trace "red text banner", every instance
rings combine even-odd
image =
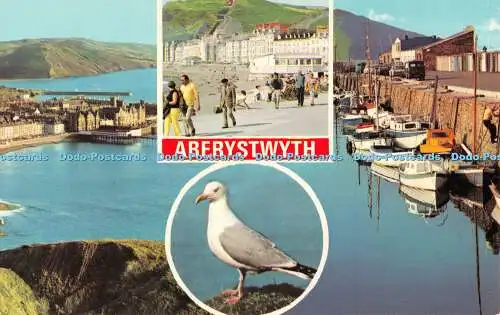
[[[323,160],[318,157],[328,157],[330,153],[329,150],[329,138],[285,138],[281,137],[275,138],[252,138],[174,138],[162,139],[162,153],[158,160],[171,161],[217,161],[226,160],[230,161],[249,160],[267,160],[294,161],[301,160],[305,161],[310,160]]]

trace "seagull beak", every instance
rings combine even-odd
[[[208,194],[203,193],[198,196],[197,197],[195,200],[196,205],[197,204],[200,203],[200,202],[208,199]]]

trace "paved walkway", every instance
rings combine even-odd
[[[297,107],[296,101],[282,101],[278,110],[274,109],[274,103],[260,102],[248,105],[253,108],[248,110],[238,108],[235,114],[237,126],[232,128],[230,123],[230,128],[222,130],[223,118],[222,114],[206,114],[193,117],[197,133],[197,136],[205,137],[236,136],[304,136],[328,136],[328,93],[322,93],[316,100],[316,105],[311,107],[306,96],[304,107]]]
[[[444,85],[455,86],[466,88],[473,88],[473,72],[446,72],[430,71],[426,73],[426,80],[431,81],[435,79],[436,75],[439,77],[439,83]],[[481,90],[489,91],[500,92],[500,73],[484,72],[478,72],[477,84],[477,88]]]

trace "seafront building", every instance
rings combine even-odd
[[[188,41],[168,42],[164,43],[164,61],[168,63],[191,64],[204,63],[233,64],[248,65],[251,73],[255,74],[272,72],[285,73],[295,72],[299,70],[308,71],[326,71],[329,51],[328,28],[324,26],[318,26],[314,30],[302,29],[293,29],[279,23],[269,23],[257,24],[253,32],[245,34],[234,31],[243,29],[232,20],[224,22],[212,32],[201,34],[196,38]]]
[[[473,26],[468,26],[462,31],[445,38],[440,38],[436,36],[423,37],[425,36],[409,38],[407,35],[403,38],[396,38],[390,50],[379,55],[379,62],[387,64],[396,61],[406,62],[414,60],[420,60],[424,62],[427,71],[466,72],[472,72],[474,68],[473,61],[475,30]],[[500,72],[500,51],[489,51],[483,47],[480,51],[477,51],[478,57],[478,71],[485,72]]]
[[[86,131],[94,131],[102,129],[110,130],[129,130],[142,128],[152,124],[151,116],[156,117],[156,105],[153,110],[147,108],[149,104],[142,102],[130,104],[112,97],[108,100],[77,98],[61,100],[37,101],[32,98],[28,99],[16,97],[17,98],[0,101],[0,140],[0,145],[12,141],[47,136]]]

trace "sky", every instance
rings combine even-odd
[[[26,0],[1,0],[0,18],[1,24],[0,41],[6,41],[33,38],[79,37],[102,41],[152,44],[156,44],[156,0]]]
[[[394,26],[426,35],[434,35],[445,37],[460,32],[468,25],[474,25],[478,33],[479,48],[485,46],[490,50],[500,50],[500,0],[435,0],[401,1],[387,0],[383,1],[363,0],[334,0],[335,8],[346,10],[356,14],[365,16],[371,19]]]

